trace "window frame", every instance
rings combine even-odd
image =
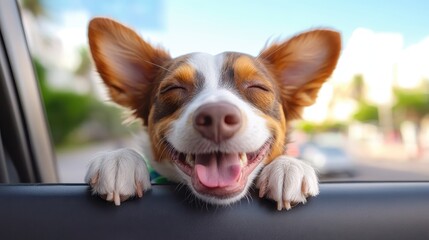
[[[38,84],[26,40],[19,7],[15,0],[1,0],[0,5],[0,66],[2,101],[2,109],[4,117],[1,118],[1,135],[4,149],[6,153],[2,160],[2,166],[7,166],[6,161],[12,161],[21,182],[31,182],[54,183],[58,182],[58,178],[55,157]],[[11,181],[6,179],[2,179],[3,183]]]

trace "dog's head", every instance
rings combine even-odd
[[[142,119],[147,127],[151,142],[154,159],[152,163],[158,171],[172,179],[186,183],[199,198],[212,203],[227,204],[242,198],[263,165],[267,164],[280,155],[284,154],[288,125],[291,120],[299,118],[303,107],[313,104],[321,86],[334,70],[340,52],[341,42],[339,33],[329,30],[315,30],[300,34],[286,41],[272,44],[255,57],[243,53],[226,52],[214,56],[202,53],[193,53],[173,58],[163,49],[150,45],[130,29],[109,19],[99,18],[91,21],[89,28],[89,41],[93,58],[98,71],[108,88],[111,98],[116,102],[134,111],[135,116]]]

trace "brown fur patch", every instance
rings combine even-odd
[[[236,80],[248,80],[256,78],[259,78],[258,69],[255,65],[253,60],[247,56],[243,55],[237,58],[233,64],[233,67],[236,78]]]
[[[196,71],[193,67],[188,64],[183,64],[173,71],[172,76],[182,82],[185,82],[190,85],[194,85],[194,82]]]
[[[182,64],[174,64],[174,68],[170,67],[169,72],[165,77],[159,84],[157,88],[154,92],[152,108],[154,108],[153,113],[151,117],[154,121],[158,121],[165,117],[167,117],[172,114],[178,110],[185,104],[190,101],[195,94],[199,85],[200,85],[197,80],[198,78],[198,74],[196,70],[190,65],[185,62],[180,63]]]
[[[167,116],[162,119],[158,121],[154,121],[154,117],[149,119],[148,131],[152,145],[153,152],[155,161],[161,161],[166,159],[170,159],[170,155],[171,153],[169,148],[166,142],[165,137],[168,131],[170,130],[172,122],[180,116],[181,111],[174,111],[171,115]],[[152,108],[151,115],[154,115],[155,108]]]
[[[265,115],[261,116],[266,119],[268,129],[271,131],[273,138],[271,146],[271,151],[265,160],[265,164],[269,163],[279,156],[285,154],[286,147],[287,143],[287,139],[288,123],[283,112],[282,107],[278,102],[277,107],[280,112],[280,119],[275,119],[270,116]]]

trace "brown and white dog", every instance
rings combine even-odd
[[[318,180],[314,170],[304,162],[285,155],[289,123],[293,120],[299,118],[303,107],[313,104],[322,85],[334,70],[340,53],[341,41],[339,33],[331,30],[319,29],[299,34],[286,41],[272,44],[255,57],[243,53],[227,52],[216,55],[193,53],[174,58],[161,48],[153,47],[132,30],[110,19],[96,18],[89,23],[89,43],[96,67],[108,89],[113,101],[132,110],[135,116],[143,120],[148,135],[143,154],[156,171],[170,180],[186,184],[197,197],[208,203],[226,205],[235,202],[244,197],[255,179],[261,197],[266,197],[276,201],[278,209],[291,209],[291,204],[307,202],[305,198],[319,194]],[[151,187],[146,164],[138,153],[128,148],[98,155],[91,163],[85,179],[92,186],[93,192],[118,205],[135,194],[139,197]]]

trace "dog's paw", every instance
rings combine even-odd
[[[280,210],[284,209],[289,210],[294,204],[305,203],[308,196],[315,196],[319,193],[318,178],[313,168],[305,163],[299,160],[286,156],[282,155],[266,166],[263,169],[257,181],[257,186],[259,189],[259,196],[264,197],[265,196],[277,202],[277,209]]]
[[[108,201],[113,201],[117,205],[131,197],[135,196],[142,197],[144,191],[148,190],[151,187],[148,170],[145,162],[141,155],[133,150],[126,148],[100,154],[95,157],[91,162],[89,168],[85,177],[85,181],[92,187],[93,194],[97,194]]]

